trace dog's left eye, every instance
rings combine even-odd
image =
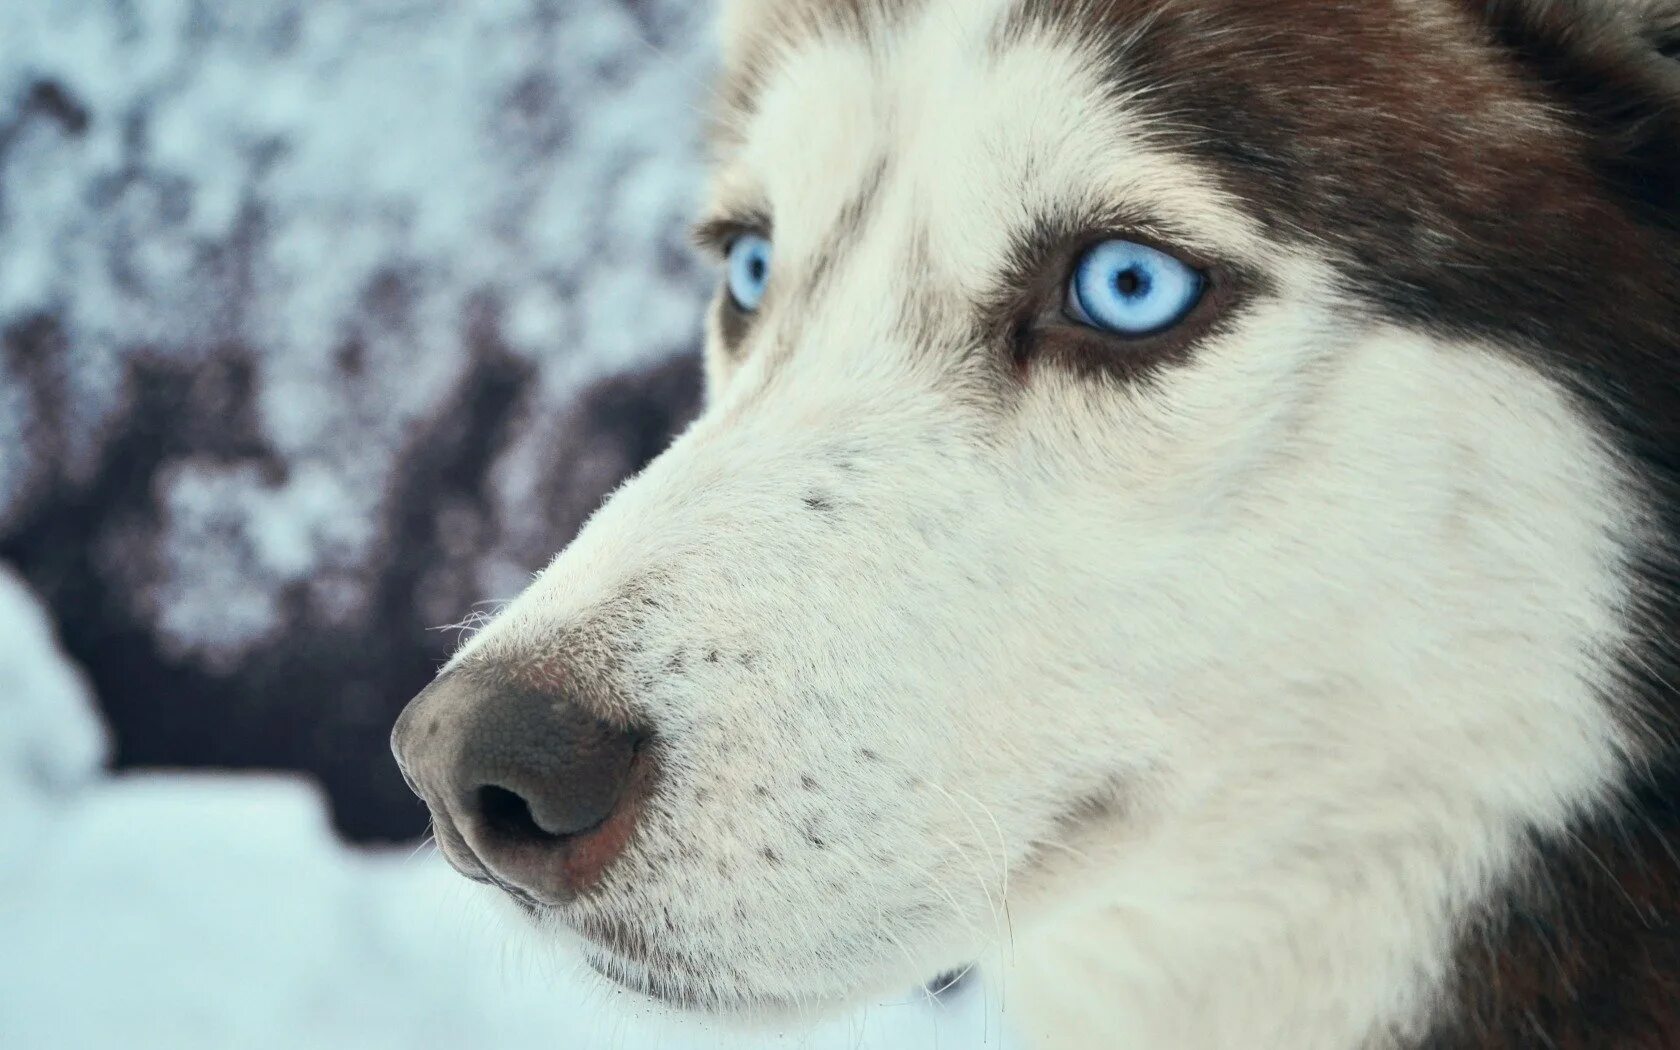
[[[773,252],[771,242],[765,237],[755,234],[741,234],[729,245],[727,256],[727,281],[729,293],[734,303],[740,310],[750,313],[757,310],[763,299],[769,282]]]
[[[1081,257],[1067,288],[1066,311],[1072,319],[1090,327],[1128,337],[1150,336],[1176,325],[1192,312],[1203,294],[1205,279],[1197,270],[1170,255],[1140,243],[1112,239],[1094,246]]]

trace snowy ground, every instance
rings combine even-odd
[[[38,605],[11,573],[0,574],[0,784],[0,1045],[11,1050],[260,1048],[556,1048],[560,1050],[681,1050],[742,1047],[927,1050],[1000,1046],[1000,1023],[991,996],[973,986],[945,1005],[912,996],[802,1034],[750,1038],[652,1014],[520,936],[516,925],[430,855],[350,852],[333,840],[315,793],[301,781],[276,778],[143,774],[108,777],[98,769],[105,740],[81,679],[58,650]]]

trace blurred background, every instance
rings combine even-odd
[[[426,818],[387,755],[389,725],[455,646],[461,622],[517,594],[618,481],[656,454],[698,409],[698,320],[715,275],[686,246],[700,179],[700,127],[714,60],[711,4],[694,0],[0,0],[0,991],[0,1047],[374,1047],[998,1046],[999,1004],[979,988],[937,1004],[915,994],[809,1033],[748,1038],[652,1016],[529,943],[420,844]]]

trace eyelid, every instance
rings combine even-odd
[[[703,220],[695,224],[691,232],[691,239],[701,250],[721,258],[727,255],[731,245],[742,236],[750,234],[772,239],[768,220],[758,215],[742,216],[723,216]]]
[[[1171,228],[1153,224],[1138,223],[1087,227],[1059,244],[1059,255],[1070,279],[1090,252],[1110,241],[1122,241],[1139,245],[1166,256],[1206,277],[1220,266],[1218,257],[1203,250]]]

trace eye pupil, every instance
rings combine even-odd
[[[1121,272],[1116,279],[1116,289],[1123,296],[1131,297],[1146,293],[1149,285],[1147,276],[1141,273],[1134,267]]]

